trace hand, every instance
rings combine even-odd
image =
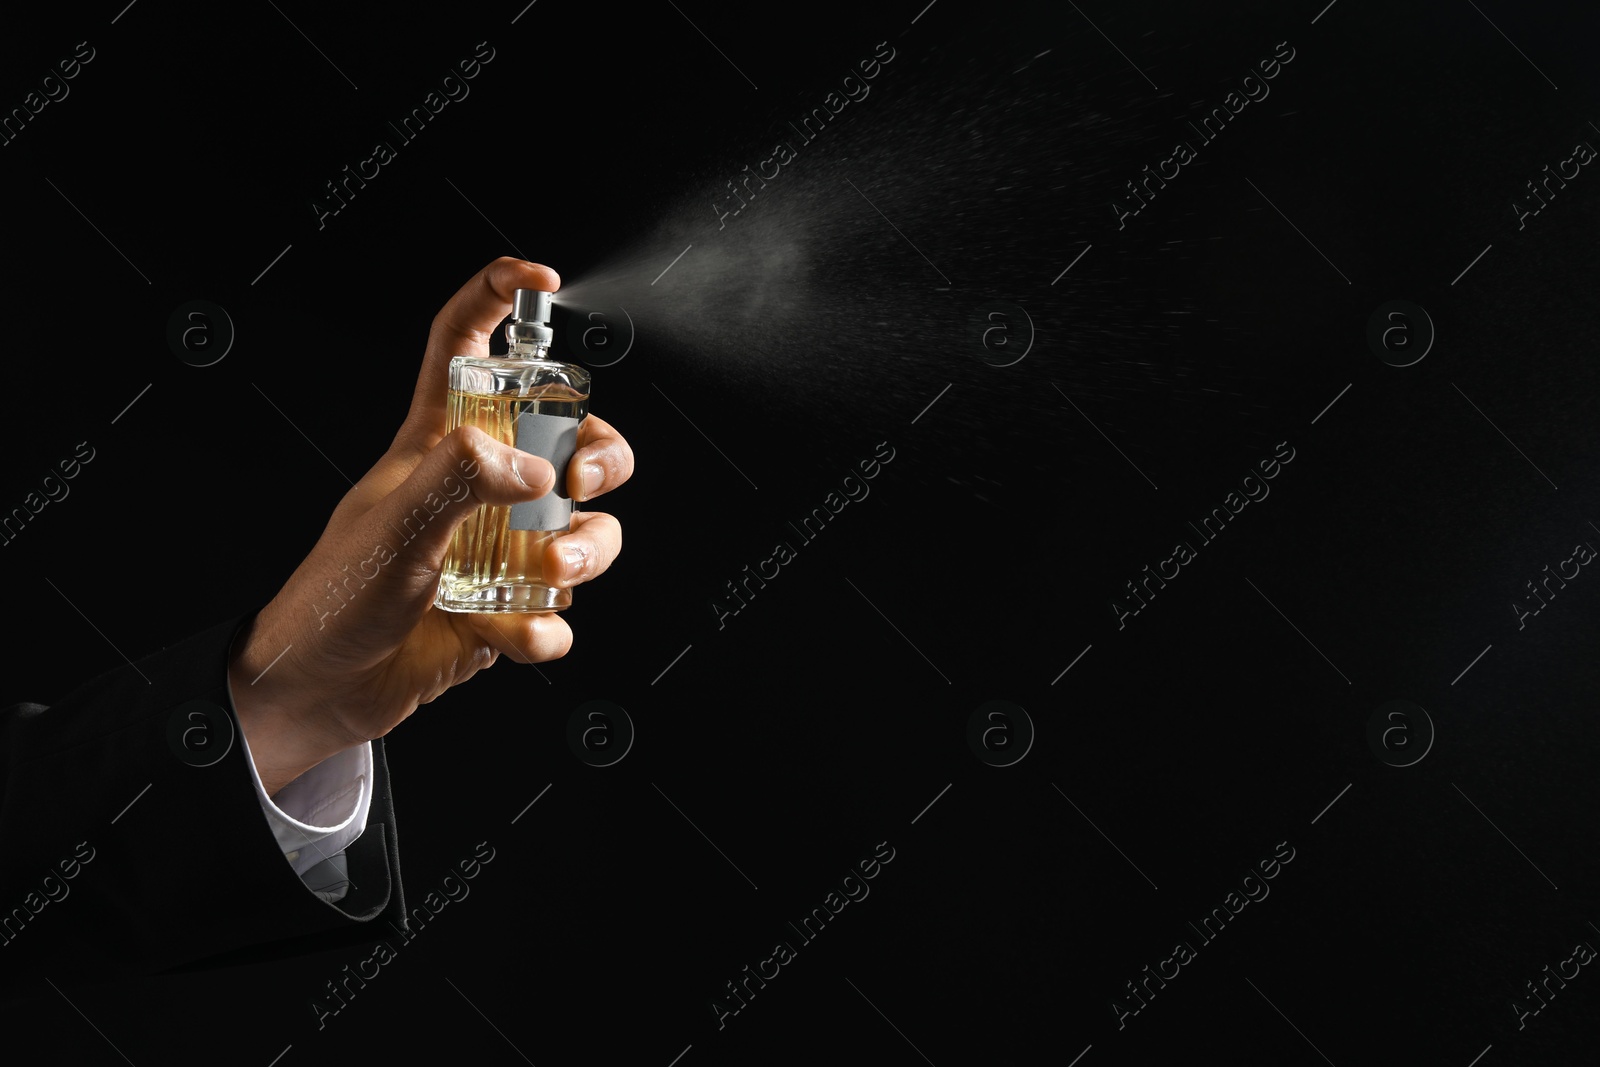
[[[482,504],[509,505],[538,498],[555,486],[552,464],[503,444],[471,426],[445,435],[449,361],[456,355],[488,356],[489,337],[510,311],[515,288],[556,291],[560,278],[549,268],[503,256],[488,266],[456,293],[434,319],[412,405],[387,454],[344,496],[308,557],[236,641],[228,670],[237,716],[269,796],[330,755],[388,733],[415,710],[504,656],[518,662],[540,662],[565,656],[573,638],[568,624],[557,614],[460,614],[432,607],[445,552],[455,529]],[[621,550],[621,525],[609,514],[583,510],[572,516],[572,528],[546,548],[546,574],[565,574],[558,584],[569,588],[604,573]],[[629,445],[610,425],[590,414],[579,427],[577,451],[563,476],[574,501],[590,501],[629,479],[635,462]],[[442,500],[444,505],[409,543],[394,532],[416,508],[430,515]]]

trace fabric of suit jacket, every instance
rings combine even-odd
[[[346,851],[352,888],[338,905],[314,897],[286,860],[265,820],[225,685],[228,649],[244,619],[233,619],[88,682],[51,707],[19,702],[0,711],[0,971],[5,995],[37,991],[43,976],[115,981],[176,968],[232,963],[375,939],[404,919],[393,808],[382,741],[374,741],[372,799],[366,831]]]

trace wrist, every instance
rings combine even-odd
[[[241,629],[228,663],[228,681],[235,714],[257,774],[269,797],[325,759],[362,742],[328,721],[325,711],[332,695],[296,681],[292,642],[271,637],[265,610]]]

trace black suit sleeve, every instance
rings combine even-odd
[[[226,687],[228,648],[244,620],[234,619],[87,683],[53,707],[19,703],[0,711],[0,970],[11,983],[37,983],[40,972],[114,980],[165,970],[373,940],[403,920],[394,814],[382,741],[375,741],[373,794],[366,831],[346,851],[353,888],[339,904],[325,903],[308,890],[281,853],[261,808]]]

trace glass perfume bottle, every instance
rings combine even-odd
[[[571,605],[571,589],[553,588],[546,579],[544,559],[547,546],[570,528],[573,503],[567,491],[567,469],[576,450],[578,428],[587,413],[591,378],[584,368],[549,359],[551,293],[519,288],[515,293],[512,318],[505,328],[509,349],[506,357],[455,357],[450,363],[447,433],[463,425],[474,425],[497,440],[549,460],[556,471],[556,487],[538,500],[510,506],[482,506],[456,530],[445,558],[435,604],[441,609],[460,612],[515,613],[559,611]]]

